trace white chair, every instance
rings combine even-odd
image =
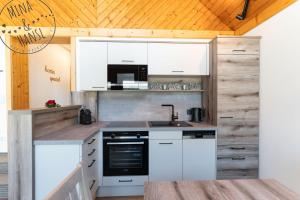
[[[63,180],[53,191],[49,193],[45,199],[46,200],[92,200],[91,192],[90,191],[87,185],[86,178],[84,171],[81,164],[79,164],[74,171]]]

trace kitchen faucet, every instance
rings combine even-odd
[[[178,119],[178,111],[175,116],[174,109],[174,105],[172,104],[162,104],[161,106],[167,107],[171,107],[172,108],[172,112],[171,121],[173,122]]]

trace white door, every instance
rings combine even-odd
[[[77,90],[82,91],[94,91],[107,90],[107,42],[99,41],[92,39],[78,39],[76,47],[76,78]]]
[[[212,180],[216,179],[216,146],[215,139],[184,139],[183,142],[183,180]]]
[[[132,64],[147,65],[148,61],[147,60],[147,43],[124,42],[123,42],[109,42],[108,45],[108,64],[114,64],[127,65]]]
[[[148,57],[149,75],[209,75],[209,50],[208,52],[209,44],[198,44],[176,43],[148,43]]]
[[[4,44],[0,41],[0,152],[7,152],[7,112],[6,97],[7,99],[6,92],[6,79],[5,60],[5,48]]]
[[[182,179],[182,140],[149,140],[149,181],[173,181]]]

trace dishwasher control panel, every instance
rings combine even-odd
[[[216,131],[214,130],[192,130],[190,131],[183,131],[183,139],[215,139],[216,137]]]

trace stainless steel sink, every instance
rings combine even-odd
[[[149,124],[150,127],[190,127],[193,126],[188,123],[184,121],[150,121]]]

